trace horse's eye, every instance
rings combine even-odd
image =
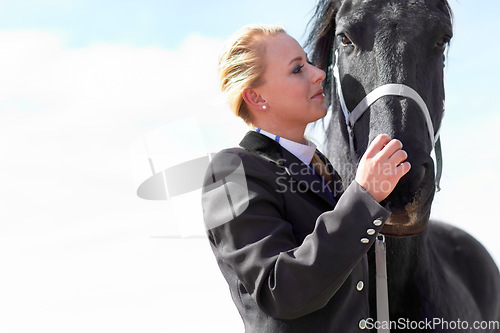
[[[344,34],[340,34],[341,41],[342,45],[346,46],[348,45],[352,45],[352,41]]]
[[[448,43],[450,42],[451,38],[450,36],[444,36],[443,38],[436,43],[438,47],[443,48],[445,48]]]

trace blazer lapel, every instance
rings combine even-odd
[[[296,181],[301,190],[312,192],[332,206],[334,207],[338,199],[334,188],[329,189],[325,188],[328,185],[324,185],[319,176],[313,173],[312,169],[301,161],[294,155],[282,147],[279,143],[264,135],[253,131],[249,131],[240,143],[241,147],[263,157],[274,163],[279,167],[283,168],[288,175]]]

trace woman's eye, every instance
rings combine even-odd
[[[344,34],[340,34],[340,37],[342,45],[346,46],[348,45],[352,45],[352,41]]]
[[[303,67],[306,65],[299,65],[295,67],[292,73],[295,74],[297,74],[301,72]]]

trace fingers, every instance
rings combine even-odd
[[[390,135],[384,134],[380,134],[375,138],[367,149],[365,153],[366,158],[372,158],[376,157],[383,161],[387,161],[393,165],[397,165],[404,161],[408,156],[406,152],[402,150],[403,146],[402,142],[397,139],[391,139]]]
[[[405,175],[405,174],[409,172],[411,168],[411,164],[409,162],[405,162],[398,165],[398,167],[396,169],[396,174],[398,178],[399,179]]]
[[[400,140],[396,139],[392,139],[389,135],[385,134],[380,134],[374,139],[367,149],[365,153],[366,157],[369,158],[375,157],[375,156],[380,154],[382,158],[389,159],[393,154],[402,149],[403,146]]]
[[[390,165],[398,166],[398,165],[406,160],[408,156],[407,152],[405,150],[399,149],[389,157],[388,161]]]
[[[383,134],[376,137],[370,145],[361,159],[356,173],[355,180],[379,202],[386,198],[392,191],[402,177],[410,171],[411,167],[410,163],[406,161],[408,154],[403,149],[401,141],[392,138],[388,134]]]
[[[380,152],[381,158],[389,160],[396,152],[401,151],[401,150],[403,146],[401,142],[397,139],[391,139]]]
[[[391,137],[389,135],[385,134],[380,134],[374,139],[367,149],[365,153],[366,158],[371,158],[373,157],[383,150],[384,147],[391,141]]]

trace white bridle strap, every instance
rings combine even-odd
[[[338,63],[338,51],[336,51],[335,54],[335,64],[333,68],[333,74],[336,81],[337,95],[338,96],[342,111],[343,111],[347,126],[348,126],[349,129],[351,126],[349,122],[350,118],[350,113],[347,108],[343,94],[340,82],[340,77]]]
[[[355,123],[368,108],[371,105],[380,98],[387,95],[400,96],[410,98],[418,104],[423,113],[427,126],[431,143],[433,147],[437,139],[434,134],[433,126],[428,108],[423,100],[415,90],[408,86],[401,84],[387,84],[377,88],[367,95],[356,107],[350,114],[350,122]]]

